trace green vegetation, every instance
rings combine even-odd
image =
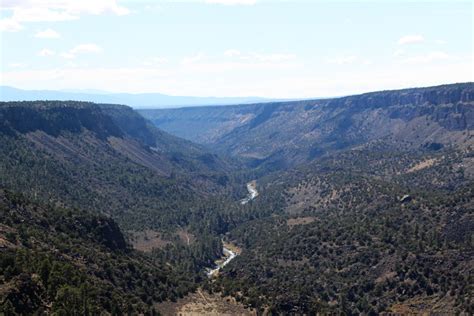
[[[122,313],[128,310],[148,312],[152,306],[150,303],[180,297],[196,287],[194,282],[184,277],[176,270],[165,264],[166,258],[158,256],[152,259],[130,249],[117,226],[111,219],[75,209],[66,209],[29,202],[23,196],[0,189],[1,250],[0,263],[1,301],[3,310],[24,314],[44,311],[59,315],[84,314],[97,314],[103,311],[114,313]]]
[[[435,311],[443,313],[458,311],[473,312],[472,291],[472,258],[474,247],[474,182],[455,166],[471,154],[451,149],[443,152],[411,151],[384,151],[382,146],[335,155],[281,175],[267,178],[267,186],[285,181],[284,188],[271,194],[281,194],[285,199],[285,212],[241,225],[229,233],[228,238],[241,245],[244,250],[242,255],[229,264],[224,273],[216,282],[209,285],[211,290],[233,295],[248,305],[277,313],[365,313],[374,314],[386,311],[397,311],[397,306],[418,305],[418,311]],[[415,171],[410,171],[414,161],[424,162],[430,159],[439,159],[436,165]],[[437,304],[442,306],[431,310]]]
[[[158,130],[131,109],[123,106],[49,101],[0,103],[0,310],[8,315],[19,314],[91,315],[152,314],[159,312],[159,302],[175,301],[200,287],[209,291],[232,296],[246,305],[274,314],[377,314],[383,312],[401,312],[474,313],[473,301],[474,162],[472,128],[471,83],[431,88],[378,93],[332,100],[244,106],[242,114],[236,106],[232,115],[247,115],[240,126],[220,131],[219,150],[247,163],[246,167],[234,159],[216,155],[201,147]],[[236,243],[243,251],[223,269],[217,279],[209,280],[204,272],[222,253],[222,239]],[[155,249],[147,253],[132,249],[133,236],[145,230],[159,236]],[[237,202],[247,194],[245,184],[256,178],[259,197],[244,206]],[[219,114],[211,126],[219,127]]]

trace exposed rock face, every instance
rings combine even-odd
[[[467,146],[473,144],[474,140],[470,132],[474,129],[474,83],[464,83],[433,87],[369,93],[360,95],[331,99],[259,104],[250,105],[167,110],[150,110],[141,112],[144,116],[149,118],[158,126],[172,133],[216,148],[222,152],[245,158],[253,165],[267,164],[272,169],[278,169],[310,161],[326,153],[349,148],[376,141],[380,141],[397,146],[419,147],[431,144]]]

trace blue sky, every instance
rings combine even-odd
[[[257,96],[279,98],[297,98],[335,96],[369,91],[470,81],[474,81],[473,45],[473,4],[469,1],[317,1],[227,0],[164,1],[66,0],[1,0],[0,20],[1,40],[1,84],[27,89],[95,89],[116,92],[158,92],[175,95],[214,96]]]

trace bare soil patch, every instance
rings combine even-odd
[[[303,225],[311,223],[315,221],[317,219],[314,217],[299,217],[297,218],[291,218],[287,220],[287,225],[291,228],[296,225]]]
[[[434,158],[431,158],[418,163],[413,166],[406,171],[407,173],[411,173],[417,171],[427,168],[428,168],[434,165],[438,162],[438,160]]]
[[[190,294],[176,302],[164,302],[157,305],[156,308],[164,315],[196,316],[201,315],[207,315],[211,316],[216,315],[257,315],[255,310],[245,308],[244,305],[238,302],[232,297],[223,297],[217,293],[210,294],[205,291],[199,289],[194,293]]]
[[[162,239],[160,233],[152,230],[144,230],[146,231],[132,233],[132,237],[131,241],[134,249],[136,249],[145,252],[150,252],[154,249],[162,248],[171,243],[171,241],[166,240]]]

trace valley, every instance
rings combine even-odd
[[[473,135],[467,132],[473,129],[474,115],[472,107],[471,83],[423,88],[375,92],[366,94],[329,99],[266,103],[220,107],[204,107],[158,110],[141,110],[140,113],[160,128],[173,134],[213,148],[218,152],[238,158],[248,166],[264,173],[293,167],[313,160],[336,151],[348,150],[382,140],[386,143],[407,148],[418,148],[422,146],[442,146],[455,144],[464,148],[473,145]]]
[[[147,314],[181,315],[260,314],[363,314],[406,313],[470,314],[474,312],[472,278],[474,263],[474,83],[463,83],[433,87],[388,91],[329,99],[138,111],[125,106],[73,101],[0,102],[0,305],[4,314]]]

